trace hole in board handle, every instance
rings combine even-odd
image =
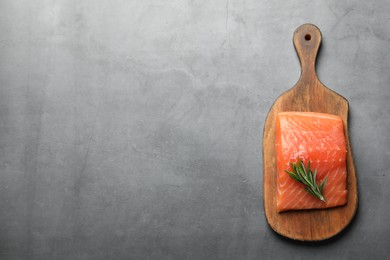
[[[306,34],[304,38],[305,38],[306,41],[310,41],[311,39],[311,35],[310,34]]]

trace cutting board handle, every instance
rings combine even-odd
[[[321,43],[322,35],[319,29],[315,25],[311,24],[304,24],[299,27],[295,30],[293,37],[293,42],[301,64],[301,76],[300,80],[307,83],[315,81],[318,81],[318,79],[315,68],[316,59],[319,47]]]

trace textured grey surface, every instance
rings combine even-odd
[[[0,2],[0,259],[298,259],[306,257],[313,259],[376,259],[390,255],[390,209],[388,201],[390,197],[390,105],[390,5],[389,1],[181,1],[77,1],[37,1],[5,0]],[[268,227],[263,213],[262,190],[262,131],[266,114],[274,99],[298,80],[300,71],[292,40],[293,30],[307,21],[316,24],[324,34],[317,70],[323,83],[350,100],[350,131],[359,184],[360,200],[358,215],[350,227],[335,239],[322,243],[300,243],[281,238]]]

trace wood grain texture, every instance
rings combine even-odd
[[[272,229],[281,235],[295,240],[314,241],[318,241],[330,238],[342,231],[352,220],[356,212],[358,203],[357,182],[348,132],[348,102],[345,98],[323,85],[319,80],[316,74],[315,66],[316,58],[321,41],[322,36],[320,30],[315,26],[311,24],[304,24],[298,28],[294,33],[293,42],[301,63],[301,76],[296,85],[278,97],[270,109],[264,126],[263,145],[263,160],[264,170],[263,174],[264,196],[264,207],[266,218]],[[276,209],[276,173],[275,142],[275,127],[276,117],[278,113],[284,111],[305,111],[320,112],[338,115],[343,118],[345,135],[347,146],[347,204],[344,206],[326,209],[290,211],[278,213]]]

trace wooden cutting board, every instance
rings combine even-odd
[[[293,36],[293,42],[301,64],[301,76],[296,85],[278,97],[270,109],[267,116],[264,128],[263,143],[263,160],[264,170],[263,174],[264,196],[264,207],[266,218],[272,229],[281,235],[295,240],[314,241],[324,240],[332,237],[341,232],[352,220],[356,212],[358,203],[357,182],[348,132],[348,102],[345,98],[323,85],[319,80],[316,74],[315,67],[316,57],[321,41],[322,36],[320,31],[315,25],[309,24],[305,24],[296,29]],[[333,114],[340,116],[343,120],[347,147],[347,204],[344,206],[326,209],[291,211],[278,213],[276,209],[276,162],[274,145],[275,143],[275,122],[277,114],[284,111],[306,111],[319,112]]]

